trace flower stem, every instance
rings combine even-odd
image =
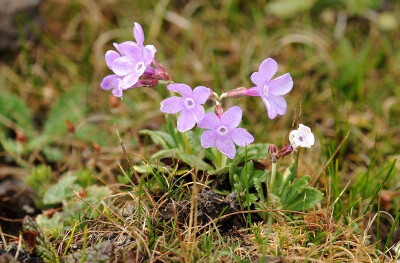
[[[269,185],[269,189],[271,193],[272,193],[272,192],[274,188],[276,176],[276,170],[277,162],[272,162],[271,173],[271,179]]]
[[[228,93],[224,93],[220,95],[218,99],[220,102],[223,98],[227,97]]]
[[[159,82],[157,83],[167,85],[175,83],[171,80],[159,80]]]

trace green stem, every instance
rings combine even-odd
[[[157,83],[167,85],[172,84],[175,82],[171,80],[165,81],[167,80],[159,80],[159,82]]]
[[[269,186],[270,193],[271,191],[271,194],[274,188],[276,176],[276,170],[277,162],[273,162],[272,164],[271,171],[271,178]]]
[[[267,180],[266,184],[267,188],[267,194],[268,200],[267,202],[268,208],[274,209],[275,207],[274,200],[272,197],[272,193],[274,188],[276,175],[276,170],[277,162],[272,162],[270,179],[269,181],[267,176]],[[267,225],[269,226],[269,230],[267,232],[267,238],[269,238],[269,235],[272,227],[273,219],[272,212],[268,212],[267,221]]]
[[[182,133],[183,141],[184,141],[185,149],[187,153],[192,154],[192,149],[187,135],[185,134],[187,133]]]

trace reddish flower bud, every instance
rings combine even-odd
[[[223,115],[224,111],[221,105],[216,105],[214,111],[215,113],[219,118]]]
[[[270,155],[275,154],[276,154],[277,150],[276,146],[274,144],[270,144],[268,148],[268,151]]]
[[[274,164],[277,160],[276,155],[277,149],[275,145],[274,144],[270,144],[268,148],[268,150],[270,157],[273,163],[274,161]]]
[[[278,159],[283,157],[291,153],[294,149],[292,146],[293,145],[288,145],[286,146],[281,149],[280,150],[277,155],[277,157]]]
[[[244,96],[259,96],[259,93],[257,87],[247,88],[243,87],[239,87],[241,88],[238,88],[231,90],[227,92],[227,97],[232,97],[236,98]]]
[[[245,92],[247,89],[243,87],[239,87],[239,88],[234,89],[227,92],[227,97],[231,97],[236,98],[241,97],[246,95]]]
[[[156,79],[150,78],[146,78],[144,79],[140,79],[137,83],[138,86],[149,87],[153,87],[157,85],[158,84],[158,80]]]

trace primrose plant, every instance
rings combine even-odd
[[[297,180],[296,163],[292,164],[283,174],[277,173],[276,165],[278,160],[294,151],[299,147],[311,147],[314,143],[314,136],[309,127],[300,124],[299,128],[291,132],[289,138],[290,144],[278,151],[275,145],[265,143],[253,144],[254,138],[246,129],[238,127],[242,121],[243,111],[238,105],[225,110],[222,105],[223,100],[229,98],[237,98],[245,96],[260,97],[265,106],[268,117],[272,119],[287,112],[287,103],[283,96],[289,93],[293,87],[293,81],[290,72],[274,78],[278,70],[278,63],[272,58],[265,59],[261,64],[257,72],[253,73],[250,78],[255,86],[247,88],[243,87],[233,89],[221,94],[207,87],[199,86],[192,89],[189,85],[182,83],[174,83],[170,78],[164,67],[155,59],[156,49],[153,45],[144,45],[144,35],[142,27],[138,23],[134,23],[133,34],[137,42],[127,41],[119,44],[114,43],[115,50],[106,51],[105,58],[106,64],[113,74],[106,76],[100,84],[103,90],[111,90],[113,95],[122,99],[124,91],[140,87],[154,87],[159,84],[166,84],[168,90],[175,94],[161,102],[160,110],[164,113],[178,116],[176,126],[167,118],[168,132],[145,130],[141,132],[150,136],[154,142],[163,146],[162,150],[154,154],[151,159],[161,159],[165,157],[176,157],[183,162],[199,170],[205,170],[208,174],[223,175],[229,174],[232,187],[240,196],[246,191],[245,200],[248,207],[260,200],[259,208],[271,207],[296,210],[305,210],[317,204],[322,198],[322,193],[308,185],[309,177],[304,176]],[[265,158],[269,154],[272,160],[271,171],[256,169],[252,160]],[[208,100],[212,106],[205,109]]]

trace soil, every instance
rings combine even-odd
[[[240,204],[237,199],[235,194],[231,194],[225,197],[225,196],[218,194],[212,190],[208,189],[204,189],[197,195],[196,200],[198,202],[197,207],[197,222],[199,226],[204,225],[212,221],[216,221],[216,225],[222,233],[224,233],[242,228],[246,225],[243,215],[239,214],[221,218],[221,216],[230,214],[236,212],[242,211]],[[161,217],[165,220],[174,220],[175,214],[176,214],[179,223],[183,224],[189,220],[190,210],[190,200],[183,200],[178,202],[171,200],[161,212]]]
[[[23,183],[23,181],[12,176],[8,176],[0,179],[0,224],[3,232],[9,235],[18,236],[18,235],[22,228],[22,219],[27,215],[31,216],[37,214],[38,212],[36,208],[32,199],[33,193],[31,189]]]

